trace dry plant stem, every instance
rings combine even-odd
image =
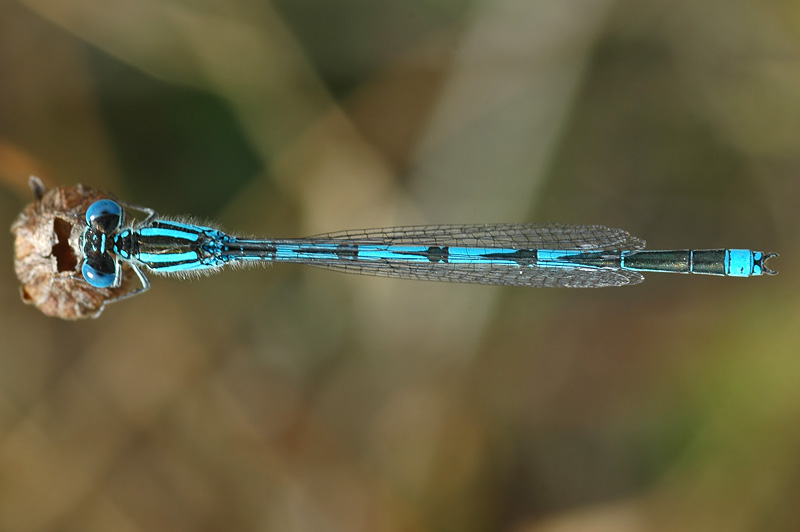
[[[15,236],[15,271],[22,284],[20,291],[23,302],[34,306],[47,315],[68,320],[74,320],[96,317],[101,313],[106,301],[115,299],[134,289],[135,275],[128,268],[124,273],[123,283],[117,288],[95,288],[85,282],[80,271],[83,254],[80,244],[81,235],[85,228],[84,214],[89,206],[97,200],[106,198],[115,199],[112,195],[81,185],[66,187],[58,187],[48,190],[39,178],[31,177],[29,183],[36,200],[24,208],[11,227],[11,231]]]

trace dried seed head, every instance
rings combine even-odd
[[[97,289],[84,281],[80,271],[83,255],[80,243],[81,236],[86,226],[84,216],[87,209],[93,202],[105,198],[115,199],[111,195],[80,185],[72,187],[60,187],[47,190],[38,178],[32,177],[29,183],[37,199],[23,210],[10,228],[15,237],[15,271],[22,284],[21,295],[24,302],[33,305],[47,315],[68,320],[74,320],[98,316],[107,301],[119,298],[135,288],[135,275],[130,268],[125,268],[121,287]]]

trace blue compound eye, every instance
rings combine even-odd
[[[111,287],[115,284],[117,277],[117,262],[108,255],[104,253],[88,257],[84,262],[82,266],[82,273],[85,280],[91,285],[98,288],[106,288]]]
[[[112,232],[119,228],[122,222],[122,208],[114,201],[107,199],[95,201],[87,210],[86,215],[87,224],[106,233]]]

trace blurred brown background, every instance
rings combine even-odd
[[[0,531],[571,531],[800,530],[800,287],[797,280],[800,173],[800,4],[780,1],[490,0],[237,0],[0,0],[0,217],[7,228],[30,197],[25,180],[34,173],[51,185],[83,182],[168,214],[192,213],[240,233],[288,237],[351,228],[418,223],[558,221],[622,226],[657,248],[745,247],[780,252],[778,277],[746,279],[653,275],[637,287],[580,291],[461,286],[349,276],[297,266],[239,270],[189,282],[155,278],[150,293],[110,307],[99,320],[72,324],[45,317],[20,302],[11,262],[11,236],[0,232],[7,259],[0,263]]]

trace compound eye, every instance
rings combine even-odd
[[[103,199],[95,202],[87,209],[86,216],[87,225],[109,234],[119,228],[122,222],[122,208],[114,201],[107,199]]]
[[[108,254],[104,253],[91,256],[86,259],[82,266],[82,273],[85,280],[91,285],[98,288],[104,288],[113,287],[117,279],[117,263]]]

